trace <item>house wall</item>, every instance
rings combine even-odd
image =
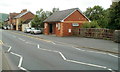
[[[19,18],[16,19],[16,30],[20,30],[18,29],[19,24],[21,23],[21,20],[23,22],[34,17],[34,14],[33,14],[30,12]],[[21,29],[24,29],[21,27]],[[23,31],[23,30],[22,31]]]
[[[22,30],[24,33],[25,28],[30,26],[28,25],[30,24],[22,24]]]
[[[77,10],[68,17],[63,21],[88,21],[85,16],[84,16]]]
[[[74,28],[80,28],[83,23],[83,22],[88,21],[86,17],[81,14],[77,9],[76,11],[69,16],[65,19],[64,20],[63,22],[58,23],[56,22],[54,27],[53,27],[55,31],[56,36],[71,36],[73,34],[72,31]],[[44,29],[45,27],[44,34],[49,35],[49,23],[45,23],[44,25],[45,25]],[[78,26],[74,26],[71,24],[76,23],[80,25]],[[59,29],[58,25],[60,25],[60,29]]]

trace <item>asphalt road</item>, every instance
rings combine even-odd
[[[28,36],[10,31],[3,31],[2,34],[3,47],[2,47],[5,52],[7,52],[6,54],[8,58],[9,63],[12,69],[17,70],[28,70],[26,71],[33,70],[107,70],[111,72],[115,70],[118,70],[118,57],[119,56],[108,53],[100,52],[89,50],[83,50],[83,48],[75,48],[74,46],[65,44],[61,44],[59,43],[53,42],[49,40],[40,39]]]

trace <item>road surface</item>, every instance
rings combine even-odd
[[[20,34],[13,31],[3,30],[2,33],[2,39],[3,45],[2,47],[4,51],[7,56],[8,63],[10,64],[11,68],[11,69],[18,70],[23,70],[27,71],[34,70],[106,70],[112,72],[114,72],[114,70],[118,70],[118,58],[120,58],[116,55],[108,53],[95,51],[89,50],[85,50],[82,48],[77,48],[71,45],[63,44],[58,42],[54,42],[49,40],[42,39],[29,36],[28,36],[25,34]]]

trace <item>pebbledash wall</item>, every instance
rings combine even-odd
[[[45,35],[54,34],[57,36],[71,36],[73,34],[72,31],[74,28],[79,28],[82,26],[80,25],[84,23],[83,22],[89,21],[86,17],[77,10],[75,11],[70,15],[63,20],[65,21],[59,22],[46,22],[44,25],[44,33]],[[49,32],[50,28],[50,24],[52,24],[52,28],[53,32],[51,33]]]

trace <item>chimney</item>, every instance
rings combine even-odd
[[[27,9],[24,9],[20,12],[23,13],[27,11]]]

